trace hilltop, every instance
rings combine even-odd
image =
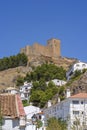
[[[71,58],[67,58],[62,56],[61,51],[61,41],[58,39],[53,38],[48,40],[47,39],[47,44],[48,45],[44,46],[38,43],[35,43],[31,46],[28,45],[23,48],[20,49],[20,53],[24,53],[28,58],[28,66],[36,66],[40,65],[44,63],[52,63],[58,66],[62,66],[67,69],[68,69],[69,66],[73,63],[77,61],[77,59]]]
[[[34,57],[32,58],[31,63],[29,60],[29,64],[26,66],[21,66],[13,68],[10,68],[6,70],[0,71],[0,89],[4,88],[11,87],[15,86],[16,88],[16,80],[18,76],[24,76],[29,72],[33,71],[33,68],[38,66],[44,63],[48,63],[46,62],[51,63],[52,63],[58,66],[62,66],[63,67],[67,70],[71,64],[73,64],[76,60],[77,59],[73,59],[62,57],[64,58],[60,57],[58,59],[54,60],[51,58],[49,58],[41,56],[42,57],[36,57],[38,58]]]
[[[29,46],[29,45],[25,47],[20,49],[20,54],[19,54],[16,56],[11,56],[6,58],[0,59],[0,69],[1,67],[0,76],[0,88],[3,88],[16,86],[16,80],[18,76],[24,76],[28,73],[32,71],[33,71],[34,68],[41,65],[46,63],[51,64],[55,64],[57,66],[61,66],[65,69],[67,70],[71,65],[77,61],[77,59],[73,58],[69,58],[61,56],[61,47],[60,49],[61,44],[60,40],[56,39],[52,38],[54,39],[47,40],[47,45],[45,46],[40,45],[42,44],[35,43],[31,46]],[[27,60],[27,64],[26,66],[26,62]],[[27,59],[26,57],[27,55]]]

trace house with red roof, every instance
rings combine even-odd
[[[25,115],[26,117],[25,113],[22,103],[20,96],[21,95],[15,94],[0,94],[0,114],[1,122],[2,122],[1,124],[2,130],[25,130],[26,125],[25,120]]]

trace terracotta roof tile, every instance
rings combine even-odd
[[[19,116],[25,116],[25,113],[22,102],[19,95],[15,96],[17,97],[17,102],[18,106]]]
[[[25,115],[22,103],[19,95],[9,94],[1,94],[0,97],[0,107],[2,116],[8,116],[14,118],[22,116],[26,116]]]
[[[80,93],[76,94],[70,97],[71,98],[87,98],[87,93]]]

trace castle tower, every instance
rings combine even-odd
[[[30,47],[28,44],[25,48],[25,54],[28,56],[29,55]]]
[[[37,43],[36,43],[31,46],[27,45],[26,47],[21,49],[21,53],[24,53],[28,56],[34,56],[32,55],[38,56],[42,55],[50,57],[55,57],[56,58],[60,56],[61,56],[60,51],[60,40],[55,39],[51,39],[47,41],[47,46],[43,46]]]
[[[49,40],[48,39],[47,44],[50,49],[51,54],[53,57],[57,57],[61,56],[60,47],[60,40],[54,39],[54,38]]]

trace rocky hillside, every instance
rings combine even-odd
[[[7,69],[9,70],[0,71],[0,89],[4,89],[8,87],[12,87],[16,85],[16,80],[19,75],[24,76],[25,76],[26,73],[32,70],[28,67],[15,67],[17,68]]]
[[[42,56],[36,57],[38,56],[34,57],[36,56],[33,57],[32,55],[32,57],[28,59],[28,63],[27,67],[18,67],[2,71],[0,71],[0,89],[10,87],[16,86],[16,80],[19,75],[24,76],[26,76],[24,75],[28,72],[31,72],[33,67],[35,67],[44,63],[52,63],[58,66],[62,66],[66,69],[68,69],[70,65],[77,61],[76,59],[72,59],[64,57],[53,58],[51,57]]]
[[[67,70],[71,65],[77,61],[78,60],[74,58],[60,57],[56,57],[58,58],[52,57],[50,57],[42,55],[40,56],[34,56],[28,57],[28,66],[36,66],[40,65],[44,63],[52,63],[58,66],[62,66]]]
[[[83,74],[77,79],[70,84],[69,87],[73,95],[74,94],[80,92],[87,92],[87,71]]]

